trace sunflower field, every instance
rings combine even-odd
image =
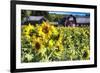
[[[32,62],[43,62],[60,61],[65,61],[82,60],[89,60],[90,58],[90,33],[89,26],[87,27],[88,26],[80,27],[67,27],[61,26],[55,27],[55,26],[50,24],[47,22],[42,22],[44,23],[40,24],[33,25],[29,23],[28,25],[22,25],[21,28],[21,60],[22,64],[23,62],[27,63]]]

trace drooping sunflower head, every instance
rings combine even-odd
[[[86,49],[83,49],[82,52],[82,57],[85,61],[86,60],[90,59],[90,50]]]
[[[60,44],[56,44],[54,48],[55,49],[54,54],[57,56],[61,56],[64,50],[63,45],[59,43]]]

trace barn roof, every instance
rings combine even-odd
[[[43,16],[30,16],[29,15],[28,20],[33,21],[38,21],[42,19],[43,18],[45,17]]]
[[[41,19],[45,19],[44,16],[31,16],[27,17],[23,17],[25,18],[23,20],[22,23],[29,21],[40,21]]]
[[[88,17],[76,17],[77,24],[78,23],[84,23],[82,24],[86,23],[90,23],[90,18]]]
[[[88,16],[75,16],[76,18],[77,23],[84,23],[82,24],[86,23],[90,23],[90,17]],[[73,20],[72,16],[70,19],[71,20]],[[66,19],[68,16],[65,16]]]

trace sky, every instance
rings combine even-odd
[[[59,14],[63,15],[61,14],[68,15],[76,15],[83,16],[87,16],[85,15],[90,13],[77,12],[68,12],[56,11],[51,11],[48,13],[53,14]]]

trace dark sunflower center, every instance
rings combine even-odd
[[[49,31],[49,30],[48,26],[44,26],[46,27],[43,27],[42,31],[45,33],[48,33]]]
[[[40,49],[40,45],[41,46],[39,42],[36,42],[35,47],[36,49]]]

